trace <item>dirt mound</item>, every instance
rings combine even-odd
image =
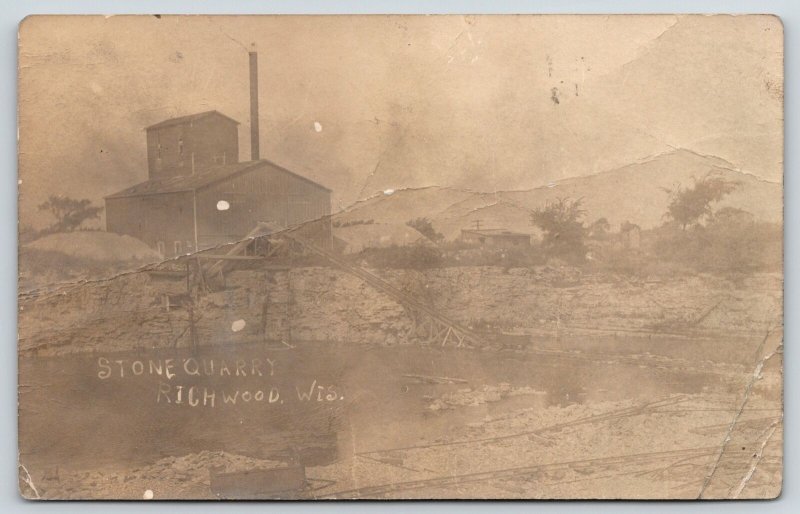
[[[50,234],[25,245],[25,248],[43,251],[56,252],[73,257],[90,259],[105,262],[134,261],[157,261],[161,259],[158,253],[143,242],[130,236],[100,231],[80,231],[76,232]]]

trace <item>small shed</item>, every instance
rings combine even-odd
[[[460,238],[463,243],[472,244],[496,248],[504,248],[523,247],[530,246],[531,236],[529,234],[514,232],[504,229],[462,229]]]

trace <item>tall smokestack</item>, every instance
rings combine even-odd
[[[251,160],[255,161],[260,159],[259,150],[259,123],[258,100],[258,70],[257,53],[255,50],[255,44],[253,44],[253,51],[249,51],[250,92],[250,117],[251,139]]]

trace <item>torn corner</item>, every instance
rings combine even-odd
[[[30,500],[38,500],[42,498],[34,483],[32,478],[26,467],[22,463],[18,463],[18,492],[23,499]]]

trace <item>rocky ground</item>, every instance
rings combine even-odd
[[[680,380],[673,370],[666,372],[660,391],[646,391],[638,381],[626,384],[624,398],[603,400],[601,391],[567,397],[527,385],[515,374],[514,383],[471,380],[466,385],[446,377],[431,384],[430,375],[411,375],[396,371],[373,369],[372,377],[389,382],[389,390],[400,386],[407,404],[399,406],[385,390],[374,396],[357,395],[347,404],[346,421],[339,431],[336,459],[305,465],[306,483],[303,488],[265,495],[276,498],[672,498],[773,498],[780,492],[782,472],[782,335],[774,334],[756,348],[757,358],[745,368],[727,368],[726,385],[716,377],[696,393],[668,393],[669,380]],[[216,498],[211,486],[212,473],[284,468],[294,464],[288,460],[257,457],[264,449],[254,445],[249,455],[213,450],[160,458],[141,465],[126,466],[124,462],[100,466],[92,465],[90,458],[31,469],[30,486],[22,487],[27,495],[54,498]],[[629,371],[618,363],[610,365],[619,381],[631,380]],[[562,373],[573,374],[581,371],[562,367]],[[501,376],[503,371],[491,371],[486,376]],[[400,415],[386,414],[401,409]]]
[[[588,330],[596,332],[640,331],[649,333],[761,335],[778,324],[782,307],[782,280],[779,274],[760,274],[738,279],[706,275],[647,281],[604,273],[585,275],[578,268],[545,266],[536,268],[460,267],[427,270],[373,270],[384,279],[440,312],[478,332],[554,337],[566,330]],[[288,339],[388,345],[420,343],[411,330],[411,321],[401,304],[350,274],[331,268],[311,267],[279,271],[241,270],[227,274],[225,290],[199,295],[193,309],[198,341],[202,345]],[[168,280],[146,272],[136,272],[112,279],[67,286],[57,291],[20,296],[19,347],[22,354],[57,355],[79,352],[185,347],[191,344],[188,307],[174,299],[186,291],[185,280]],[[234,324],[244,321],[243,329],[233,330]]]
[[[216,497],[211,491],[211,474],[274,468],[282,465],[281,463],[218,451],[201,451],[177,457],[165,457],[149,465],[127,469],[123,468],[83,471],[60,470],[57,466],[46,471],[36,486],[36,492],[41,498],[76,499],[92,498],[99,499],[211,499]],[[29,489],[28,493],[34,495],[33,491]]]
[[[358,454],[351,469],[337,474],[335,468],[314,470],[315,476],[336,477],[338,489],[332,487],[317,494],[328,497],[405,498],[456,497],[501,498],[698,498],[706,488],[705,477],[713,471],[731,416],[732,397],[666,397],[646,404],[631,401],[522,410],[484,420],[463,428],[459,436],[409,448],[369,451]],[[732,486],[721,488],[724,494],[737,489],[740,481],[748,485],[746,497],[771,497],[777,493],[780,481],[780,434],[751,430],[752,440],[728,452],[725,466],[716,470],[714,481],[724,481]],[[755,427],[762,420],[764,411],[749,412],[741,422],[752,421]],[[768,416],[770,421],[778,419],[780,406],[773,403]],[[757,473],[748,478],[749,463],[757,464]]]
[[[508,383],[501,383],[497,386],[485,385],[477,389],[473,389],[468,387],[459,389],[456,392],[446,393],[437,398],[429,397],[430,403],[427,408],[432,411],[437,411],[447,409],[454,409],[463,406],[475,406],[487,403],[498,402],[506,398],[523,395],[547,395],[546,391],[538,391],[528,386],[520,387],[513,387]]]
[[[721,491],[729,497],[768,498],[779,493],[781,477],[781,434],[779,430],[781,404],[759,399],[757,407],[746,409],[737,422],[747,432],[736,448],[726,448],[723,442],[737,405],[735,396],[668,396],[648,402],[623,401],[516,410],[463,426],[448,436],[409,447],[361,449],[333,464],[307,468],[307,485],[298,497],[315,498],[595,498],[696,498],[721,481]],[[227,472],[277,468],[287,464],[216,452],[205,452],[161,459],[148,466],[77,472],[54,471],[36,484],[41,498],[77,499],[88,498],[164,499],[171,498],[215,498],[210,486],[211,470]],[[296,497],[298,491],[289,491],[272,497]],[[762,427],[778,426],[778,431],[762,431]],[[724,466],[715,467],[721,455],[725,456]]]
[[[240,270],[227,274],[225,290],[203,294],[194,305],[195,327],[201,346],[234,345],[273,340],[298,370],[336,361],[347,398],[339,403],[344,417],[335,427],[336,457],[306,463],[307,486],[275,496],[318,498],[768,498],[779,494],[781,481],[782,401],[781,341],[782,283],[779,275],[762,274],[737,279],[708,275],[642,280],[606,274],[587,274],[570,267],[511,268],[481,267],[377,271],[384,279],[478,333],[505,333],[501,346],[482,349],[441,348],[410,333],[411,321],[401,305],[353,276],[331,268],[309,267],[286,270]],[[166,434],[186,442],[165,455],[147,455],[131,466],[122,458],[96,462],[79,440],[56,452],[48,438],[20,442],[24,495],[50,498],[211,498],[210,473],[282,468],[293,464],[288,459],[267,455],[259,431],[227,436],[214,430],[237,418],[202,421],[200,432],[187,425],[138,413],[155,436]],[[57,357],[103,354],[187,348],[189,312],[184,305],[165,305],[164,296],[178,292],[184,283],[133,272],[114,278],[20,297],[19,346],[27,367],[46,361],[41,384],[66,377]],[[25,393],[21,397],[21,419],[38,427],[53,423]],[[60,388],[84,398],[96,386],[92,369]],[[111,390],[102,407],[88,425],[99,433],[115,398]],[[144,384],[125,398],[135,403],[146,389]],[[32,390],[39,403],[56,393]]]

